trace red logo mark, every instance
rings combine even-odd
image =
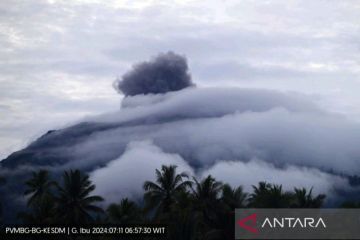
[[[255,213],[253,214],[248,216],[244,218],[237,221],[237,224],[241,227],[250,232],[255,234],[258,233],[258,229],[254,228],[256,227],[256,222],[257,214]],[[250,221],[250,226],[245,224]]]

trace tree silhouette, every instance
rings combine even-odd
[[[146,181],[143,186],[145,191],[144,198],[144,206],[146,211],[135,203],[127,198],[122,199],[119,203],[109,205],[106,212],[107,216],[107,222],[116,224],[149,223],[166,223],[168,227],[169,238],[174,240],[181,239],[195,240],[200,239],[227,240],[234,239],[235,209],[248,207],[267,208],[321,208],[325,200],[325,194],[313,195],[312,189],[296,188],[291,192],[283,190],[282,185],[278,185],[262,182],[253,187],[253,191],[249,196],[241,186],[234,188],[217,180],[210,175],[199,181],[193,177],[194,182],[188,180],[188,176],[184,173],[177,173],[174,165],[162,166],[160,170],[156,169],[156,182]],[[103,201],[102,197],[91,195],[95,188],[88,176],[77,170],[64,171],[60,185],[51,181],[48,171],[42,170],[33,173],[31,178],[26,182],[26,193],[28,197],[28,207],[30,211],[18,214],[25,223],[42,224],[68,224],[73,226],[95,222],[98,215],[104,211],[95,204]],[[360,207],[359,202],[346,202],[341,207]]]
[[[143,218],[142,217],[141,209],[137,206],[135,202],[131,201],[127,198],[125,198],[121,200],[120,204],[112,204],[108,207],[107,211],[110,223],[125,224],[136,223],[141,222]]]
[[[201,217],[203,221],[203,224],[201,230],[202,234],[204,234],[214,227],[217,223],[219,219],[218,212],[221,206],[219,198],[222,190],[222,183],[218,181],[210,175],[204,179],[199,182],[198,180],[194,178],[195,185],[192,187],[192,191],[194,204],[195,209],[201,213]]]
[[[199,239],[198,236],[198,226],[200,221],[199,216],[196,211],[191,211],[187,209],[183,211],[177,211],[171,214],[167,219],[167,223],[171,223],[169,225],[169,239],[176,240],[184,240],[182,239],[192,240]]]
[[[312,192],[313,188],[312,188],[308,191],[304,188],[295,188],[294,191],[292,207],[299,208],[319,208],[322,206],[326,196],[323,194],[318,195],[315,197],[312,196]]]
[[[37,204],[32,204],[30,207],[31,211],[29,212],[21,212],[18,214],[18,218],[22,220],[22,222],[29,224],[51,224],[56,223],[55,212],[55,204],[53,196],[49,195],[45,195],[39,200]]]
[[[216,181],[210,174],[209,176],[199,182],[196,178],[193,178],[195,183],[195,185],[192,189],[195,201],[196,201],[200,208],[211,208],[214,203],[218,201],[221,191],[223,186],[221,182]]]
[[[57,206],[57,214],[60,222],[67,224],[77,225],[78,224],[88,223],[94,221],[92,214],[98,214],[103,213],[103,209],[94,204],[104,201],[102,197],[94,195],[90,195],[95,189],[95,185],[93,185],[89,179],[88,175],[83,174],[78,170],[71,170],[69,171],[65,171],[62,177],[62,185],[57,185],[58,192],[58,196],[56,196]]]
[[[25,182],[26,188],[27,188],[24,193],[26,195],[30,195],[28,201],[28,206],[35,205],[33,204],[38,205],[44,197],[49,197],[51,194],[51,189],[55,184],[55,182],[50,180],[49,172],[46,170],[41,170],[37,172],[32,172],[32,178]]]
[[[198,239],[199,226],[201,222],[201,217],[199,212],[195,211],[193,204],[193,198],[192,194],[188,191],[182,191],[177,195],[177,199],[176,203],[171,206],[171,214],[168,214],[164,220],[168,223],[169,229],[169,239],[177,240],[187,239],[192,240]]]
[[[147,210],[156,209],[156,216],[158,216],[162,213],[166,213],[170,211],[171,205],[175,203],[177,199],[179,193],[186,190],[190,185],[191,187],[192,182],[188,180],[183,180],[188,178],[188,174],[184,173],[177,174],[176,171],[177,166],[172,165],[168,166],[163,165],[160,170],[156,169],[156,182],[146,181],[143,186],[145,191],[144,198],[146,204],[145,209]]]
[[[264,182],[259,182],[258,186],[253,186],[253,192],[250,196],[249,201],[249,206],[251,207],[264,208],[286,208],[290,207],[291,203],[292,195],[290,192],[284,192],[281,185],[277,185],[271,184]]]
[[[48,170],[40,170],[37,172],[32,172],[32,177],[25,182],[26,189],[24,195],[29,196],[27,203],[28,207],[30,208],[30,212],[19,212],[18,216],[24,223],[39,224],[49,224],[54,222],[55,201],[52,193],[52,189],[55,185],[55,182],[51,180]]]
[[[240,186],[236,188],[233,189],[229,184],[224,184],[222,190],[222,194],[221,199],[223,203],[231,209],[240,208],[242,208],[246,206],[247,204],[247,197],[248,197],[247,193],[244,192],[242,186]]]

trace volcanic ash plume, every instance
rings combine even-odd
[[[187,87],[193,86],[185,57],[176,54],[172,52],[167,52],[169,53],[161,54],[147,62],[143,62],[135,65],[131,71],[122,76],[122,80],[117,80],[114,85],[117,90],[122,92],[126,96],[132,96],[142,94],[148,94],[150,93],[155,94],[181,90]]]

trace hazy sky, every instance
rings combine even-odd
[[[49,129],[61,127],[86,115],[118,110],[121,97],[112,89],[112,82],[128,70],[133,63],[144,60],[160,52],[173,51],[187,56],[193,79],[199,86],[223,86],[256,87],[298,91],[309,94],[325,108],[342,113],[355,120],[360,120],[360,0],[324,0],[304,1],[286,0],[262,1],[258,0],[186,1],[144,1],[138,0],[122,1],[82,0],[62,1],[28,0],[24,1],[2,0],[0,4],[0,159],[23,146]]]

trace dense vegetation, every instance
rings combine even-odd
[[[176,171],[177,167],[170,165],[156,170],[156,182],[146,181],[143,186],[145,193],[141,204],[128,199],[119,199],[118,203],[111,204],[105,209],[98,206],[103,200],[102,196],[91,195],[95,188],[87,175],[77,170],[64,171],[61,181],[57,182],[53,181],[48,171],[42,170],[32,173],[32,177],[25,182],[26,188],[25,194],[27,201],[27,211],[18,213],[19,218],[23,223],[40,224],[64,224],[111,223],[120,224],[143,223],[166,223],[169,227],[170,239],[234,239],[234,209],[247,207],[260,208],[321,208],[324,202],[325,195],[313,195],[312,189],[296,188],[292,191],[286,191],[279,185],[262,182],[253,187],[252,193],[246,193],[241,186],[234,188],[227,184],[221,182],[210,176],[203,179],[190,178],[186,173],[180,173]],[[357,207],[355,203],[348,203],[344,206]],[[0,183],[4,184],[6,179],[0,178]]]

